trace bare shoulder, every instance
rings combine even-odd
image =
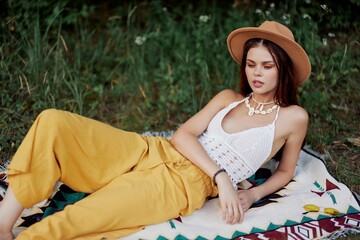
[[[297,105],[293,105],[286,107],[282,108],[283,110],[283,114],[288,120],[292,120],[300,123],[301,122],[307,122],[309,117],[307,111],[303,108]]]
[[[287,126],[288,129],[295,132],[299,131],[303,131],[303,129],[306,129],[308,124],[309,118],[307,111],[303,108],[299,106],[295,105],[291,105],[291,106],[281,108],[281,112],[279,116],[279,119],[282,124],[282,126]]]
[[[307,111],[303,108],[299,106],[295,105],[290,106],[281,108],[277,122],[277,128],[278,136],[284,140],[288,149],[291,146],[295,146],[300,147],[306,134],[308,126],[309,117]]]
[[[223,90],[216,95],[215,98],[224,103],[224,106],[226,106],[233,102],[242,100],[244,97],[242,95],[235,91],[231,89],[226,89],[224,90]]]

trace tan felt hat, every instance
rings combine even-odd
[[[230,53],[237,63],[241,64],[243,52],[244,45],[247,40],[254,38],[259,38],[268,40],[278,45],[288,54],[291,59],[293,63],[295,74],[296,79],[298,84],[305,82],[309,77],[311,72],[311,65],[307,54],[303,48],[296,42],[292,33],[290,29],[283,25],[277,22],[273,21],[266,21],[258,27],[246,27],[240,28],[235,30],[230,33],[227,39],[227,45]]]

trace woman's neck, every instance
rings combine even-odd
[[[266,104],[267,103],[269,104],[274,102],[274,95],[270,94],[260,94],[252,93],[252,97],[255,102],[262,103]]]

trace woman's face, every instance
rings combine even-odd
[[[272,97],[275,93],[275,88],[278,82],[278,70],[276,66],[275,62],[272,56],[266,47],[260,45],[249,49],[246,60],[245,72],[250,86],[254,93],[263,94],[272,94]]]

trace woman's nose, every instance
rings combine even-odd
[[[261,66],[256,66],[254,69],[254,75],[257,76],[261,76],[262,74]]]

